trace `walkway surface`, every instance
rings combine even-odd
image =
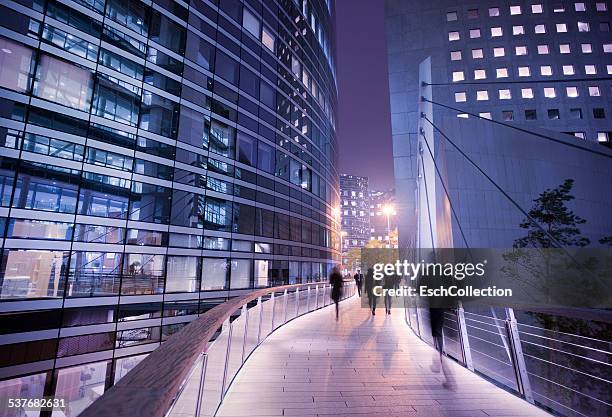
[[[388,317],[380,307],[373,318],[367,309],[361,308],[359,300],[355,297],[340,304],[341,310],[340,322],[335,322],[333,305],[294,320],[273,333],[250,357],[232,385],[218,414],[225,417],[286,416],[347,416],[380,417],[409,416],[414,417],[453,416],[520,416],[537,417],[550,415],[519,398],[490,383],[446,357],[445,362],[455,381],[454,385],[445,384],[444,374],[432,369],[432,359],[437,357],[436,351],[412,333],[404,320],[403,311],[396,309]]]

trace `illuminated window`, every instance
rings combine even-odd
[[[480,38],[481,36],[481,34],[480,29],[470,29],[469,34],[472,39],[476,38]]]
[[[477,93],[477,101],[485,101],[489,99],[487,90],[478,90]]]
[[[590,30],[590,28],[589,23],[585,22],[578,22],[577,24],[579,33],[580,32],[589,32]]]
[[[459,32],[455,31],[453,31],[448,33],[448,37],[449,41],[455,41],[460,39],[460,35]]]
[[[577,3],[575,3],[575,10],[578,12],[584,12],[586,10],[585,5],[585,3],[579,2]]]
[[[486,79],[486,71],[483,69],[476,69],[478,70],[474,70],[474,79],[477,80],[482,79]]]
[[[560,44],[559,47],[560,53],[563,54],[568,54],[571,52],[570,45],[568,44]]]
[[[457,118],[461,118],[468,119],[469,117],[469,115],[465,113],[459,113],[461,114],[457,114]]]
[[[527,55],[527,47],[525,46],[516,46],[515,49],[515,55],[520,56]]]
[[[464,72],[462,71],[456,71],[452,73],[452,78],[453,82],[463,81],[465,79],[464,76]]]
[[[612,53],[612,44],[604,44],[603,47],[604,53]]]
[[[597,73],[595,65],[585,65],[585,73],[588,75],[594,75]]]
[[[575,98],[579,96],[577,87],[566,87],[566,94],[568,98]]]
[[[607,11],[607,4],[602,2],[600,3],[596,3],[596,10],[601,12],[602,11]]]
[[[524,27],[521,25],[516,25],[518,26],[513,26],[513,35],[523,35],[524,33]]]
[[[544,24],[537,24],[539,25],[535,25],[535,33],[538,34],[542,34],[546,33],[546,28]]]
[[[538,45],[537,49],[538,53],[538,54],[543,55],[549,54],[549,46],[547,45]]]
[[[521,89],[521,97],[524,99],[533,99],[534,97],[533,90],[530,88],[525,88]]]
[[[499,37],[503,36],[503,32],[501,27],[492,27],[491,30],[491,37]]]
[[[532,13],[535,14],[539,14],[543,12],[543,9],[541,4],[533,4],[531,7]]]
[[[573,65],[563,65],[562,68],[563,74],[566,75],[573,75],[575,74]]]
[[[600,90],[598,86],[588,86],[589,96],[596,97],[600,96]]]
[[[547,98],[555,98],[556,96],[556,91],[554,87],[545,87],[544,90],[544,96]]]
[[[508,72],[507,68],[497,68],[496,71],[496,77],[499,78],[507,78],[508,76]]]
[[[512,98],[510,89],[500,89],[498,92],[500,101],[501,100],[508,100]]]
[[[497,47],[493,49],[494,53],[494,57],[501,57],[505,56],[505,48],[501,47]]]
[[[510,14],[513,15],[520,15],[521,13],[521,6],[510,6]]]
[[[475,59],[480,59],[484,57],[483,53],[483,49],[473,49],[472,52],[472,58]]]
[[[455,102],[466,102],[467,99],[466,94],[465,92],[456,92],[455,95]]]
[[[601,143],[606,142],[610,141],[609,136],[609,132],[597,132],[597,141]]]
[[[481,118],[490,119],[492,118],[490,112],[482,112],[480,113],[479,114],[479,115]]]
[[[612,65],[608,65],[606,66],[607,70],[607,74],[609,75],[612,74]]]
[[[581,139],[585,139],[585,133],[583,132],[574,132],[574,136]]]
[[[551,76],[552,74],[552,70],[551,66],[540,66],[540,74],[543,76]]]
[[[528,67],[518,67],[518,71],[519,77],[528,77],[531,75],[530,72],[530,68]]]
[[[556,24],[556,31],[559,33],[563,33],[567,32],[567,24],[563,23],[560,23]]]
[[[460,51],[451,51],[451,60],[454,61],[458,61],[462,59],[462,52]]]
[[[555,13],[561,13],[565,12],[565,10],[564,6],[559,4],[559,5],[554,6],[553,11]]]
[[[455,11],[451,12],[448,12],[447,15],[447,21],[457,21],[457,12],[453,12]]]

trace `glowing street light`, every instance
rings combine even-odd
[[[396,215],[395,209],[394,209],[393,205],[388,204],[383,207],[382,212],[386,215],[387,219],[387,231],[388,243],[390,249],[391,247],[390,224],[390,216],[392,215]]]

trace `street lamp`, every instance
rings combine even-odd
[[[390,224],[390,216],[396,214],[395,210],[393,206],[394,205],[385,205],[382,210],[385,215],[386,215],[387,219],[387,229],[388,243],[390,249],[391,247]]]

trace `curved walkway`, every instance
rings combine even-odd
[[[294,320],[273,333],[250,357],[232,385],[217,415],[225,417],[286,416],[334,416],[388,417],[401,416],[419,417],[448,416],[520,416],[537,417],[550,415],[536,407],[492,384],[452,361],[444,358],[455,381],[453,386],[443,385],[444,375],[430,368],[436,352],[412,333],[404,321],[403,311],[395,309],[390,316],[386,316],[382,307],[373,318],[367,309],[361,308],[359,300],[355,297],[340,304],[341,312],[340,322],[335,322],[333,305]]]

